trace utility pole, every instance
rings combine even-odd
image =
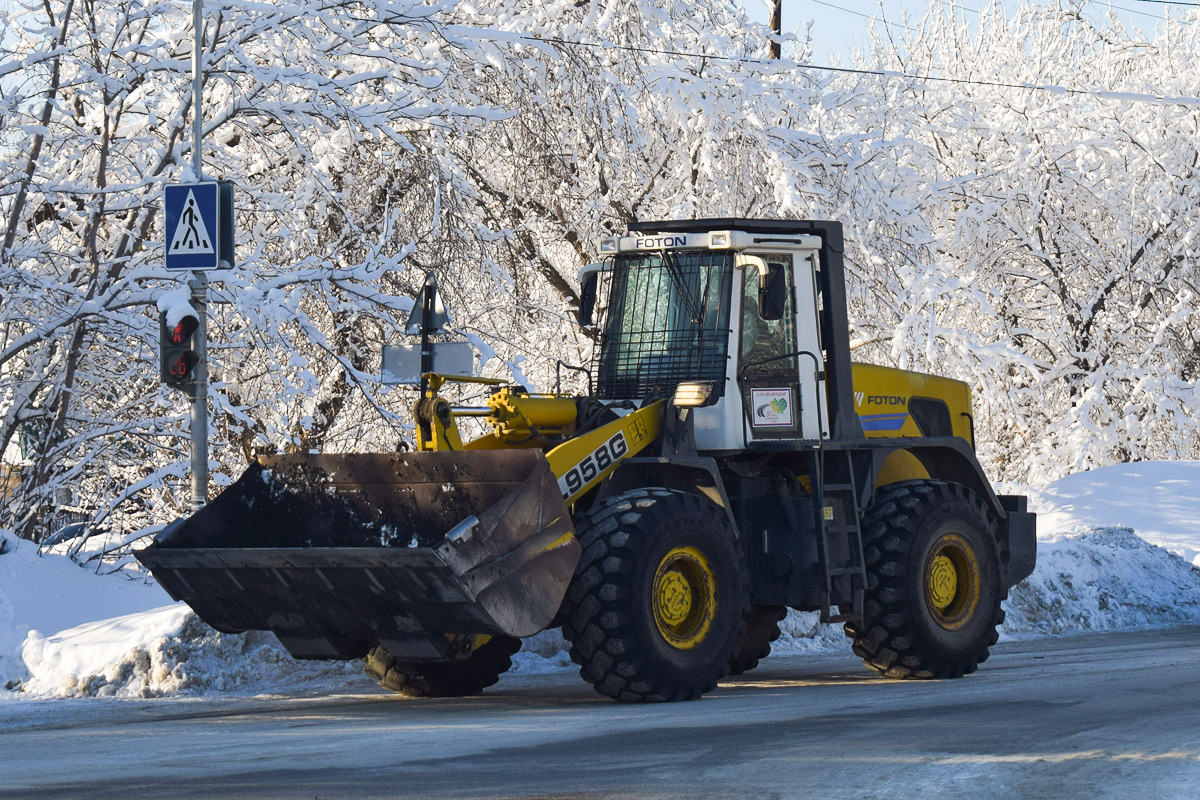
[[[781,58],[781,47],[779,39],[781,35],[781,10],[782,0],[770,0],[770,18],[769,23],[773,38],[770,44],[770,58],[777,60]]]

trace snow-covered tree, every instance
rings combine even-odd
[[[856,225],[857,329],[862,341],[886,344],[884,356],[900,364],[968,378],[976,389],[978,430],[998,476],[1040,480],[1117,461],[1198,455],[1195,377],[1198,319],[1194,308],[1197,250],[1200,90],[1193,22],[1169,21],[1149,39],[1125,30],[1115,21],[1100,29],[1086,22],[1079,2],[1024,5],[1010,18],[995,3],[984,10],[974,31],[945,6],[932,5],[919,26],[901,42],[879,36],[866,66],[890,70],[888,78],[841,80],[834,124],[844,133],[858,127],[861,139],[845,138],[849,208],[841,216]],[[933,81],[894,77],[895,73],[935,77]]]
[[[212,364],[218,483],[237,473],[254,447],[318,447],[353,392],[391,420],[377,395],[375,346],[395,331],[397,315],[407,310],[409,284],[395,274],[408,254],[442,224],[438,198],[457,179],[445,169],[439,141],[452,119],[500,117],[486,102],[457,89],[458,54],[477,45],[446,30],[447,4],[378,2],[267,5],[237,2],[208,4],[203,115],[205,176],[230,178],[238,184],[239,269],[220,276],[214,295]],[[19,440],[26,463],[20,490],[4,507],[2,523],[35,537],[47,532],[52,509],[63,505],[130,530],[180,509],[175,480],[184,470],[181,404],[157,385],[155,300],[178,283],[162,267],[160,196],[163,185],[190,176],[190,17],[179,3],[103,4],[69,1],[9,10],[3,110],[3,212],[7,222],[0,269],[4,300],[0,363],[0,445]]]
[[[217,489],[237,476],[256,451],[392,450],[409,438],[411,391],[380,385],[379,348],[404,339],[403,323],[427,271],[437,272],[457,329],[477,344],[483,370],[543,391],[555,386],[559,362],[586,364],[592,342],[570,322],[578,268],[594,257],[595,241],[637,219],[713,216],[832,218],[845,223],[854,343],[863,358],[967,379],[975,389],[981,454],[994,477],[1034,481],[1117,460],[1195,455],[1200,338],[1194,309],[1200,69],[1194,14],[1175,16],[1149,36],[1085,21],[1082,0],[1024,4],[1011,17],[993,3],[972,27],[939,2],[856,58],[852,74],[806,69],[811,44],[793,40],[784,62],[767,61],[764,32],[734,4],[671,0],[491,0],[341,0],[274,5],[225,0],[206,3],[203,172],[237,184],[238,265],[211,277],[209,330],[214,479]],[[0,25],[0,203],[6,225],[0,262],[0,452],[21,451],[21,483],[0,511],[0,525],[40,539],[67,519],[85,518],[113,529],[113,543],[187,509],[185,405],[157,383],[157,301],[180,298],[183,279],[162,269],[162,186],[191,179],[190,7],[182,2],[53,2],[4,6]],[[568,370],[564,386],[579,390],[583,378]]]

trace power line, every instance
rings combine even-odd
[[[877,70],[807,64],[785,59],[763,59],[662,49],[652,47],[578,41],[525,34],[517,38],[554,45],[582,47],[605,50],[616,50],[703,60],[718,61],[764,66],[789,66],[794,68],[895,79],[911,80],[929,83],[945,83],[995,88],[1014,89],[1051,94],[1093,97],[1105,100],[1176,105],[1200,108],[1200,97],[1166,96],[1147,93],[1094,89],[1081,89],[1037,84],[1017,83],[916,74],[890,70]]]
[[[893,22],[874,14],[869,14],[850,9],[822,0],[810,0],[815,4],[827,7],[863,18],[869,20],[878,20],[886,25],[915,33],[915,30],[900,23]]]
[[[877,14],[858,11],[824,0],[809,0],[814,4],[819,5],[868,20],[875,20],[881,22],[885,25],[917,34],[917,30],[904,24],[891,21]],[[1164,17],[1159,15],[1124,7],[1100,0],[1096,0],[1092,5],[1101,6],[1158,21],[1164,21]],[[979,11],[963,4],[957,0],[937,0],[940,4],[948,6],[957,11],[979,15]],[[1200,2],[1175,2],[1175,0],[1136,0],[1140,2],[1157,3],[1163,5],[1200,6]]]
[[[1113,9],[1161,21],[1164,19],[1162,16],[1120,6],[1109,3],[1099,3],[1096,5],[1103,5]]]
[[[912,31],[913,29],[896,22],[892,22],[876,14],[858,11],[823,0],[810,0],[812,3],[870,20],[878,20],[890,26]],[[1100,0],[1096,0],[1092,5],[1103,6],[1120,11],[1161,21],[1165,18],[1159,15],[1124,7]],[[978,16],[979,11],[963,4],[957,0],[937,0],[940,4],[948,6],[959,11],[972,13]],[[1137,2],[1152,3],[1160,5],[1170,5],[1196,7],[1200,7],[1200,2],[1178,2],[1174,0],[1133,0]]]

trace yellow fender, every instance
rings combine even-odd
[[[974,442],[971,420],[971,393],[968,385],[961,381],[883,366],[856,363],[852,365],[855,407],[867,438],[919,438],[923,435],[920,427],[908,410],[916,398],[944,403],[952,434],[970,443]],[[932,477],[920,460],[909,450],[901,449],[891,453],[884,462],[876,481],[876,488],[902,481]]]

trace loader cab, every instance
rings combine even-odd
[[[696,445],[700,451],[726,452],[796,446],[829,438],[818,302],[819,237],[801,234],[764,237],[738,230],[707,230],[644,234],[605,240],[601,248],[609,260],[587,267],[581,275],[585,298],[601,298],[600,341],[594,366],[594,394],[601,399],[641,401],[653,397],[670,397],[682,383],[711,385],[710,402],[692,412]],[[587,303],[581,305],[581,321],[589,321]]]

